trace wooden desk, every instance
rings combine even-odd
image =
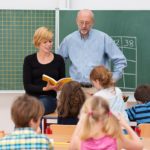
[[[54,141],[54,149],[57,150],[68,150],[69,148],[70,142],[69,144],[70,140],[70,136],[66,135],[61,136],[59,133],[59,135],[57,134],[52,134],[48,135],[48,137],[53,139]]]
[[[66,135],[54,134],[51,134],[47,135],[48,137],[54,139],[54,141],[58,142],[62,142],[69,143],[70,141],[70,135]]]
[[[142,138],[141,136],[141,140],[144,146],[144,149],[142,150],[150,150],[150,138]],[[123,135],[127,138],[130,138],[130,136],[128,135]],[[122,149],[120,150],[124,150],[126,149]]]
[[[142,150],[150,150],[150,138],[142,138],[142,142],[144,146],[144,149]]]
[[[0,138],[4,137],[6,135],[4,131],[0,131]]]

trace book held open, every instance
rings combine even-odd
[[[73,80],[71,79],[73,78],[68,77],[62,78],[61,79],[57,81],[53,78],[47,75],[43,74],[42,76],[42,80],[48,82],[49,82],[53,85],[55,86],[59,84],[61,84],[61,87],[65,84]]]

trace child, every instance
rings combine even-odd
[[[150,85],[148,85],[144,84],[146,85],[141,85],[137,87],[135,91],[134,96],[137,102],[138,102],[140,103],[130,108],[126,109],[126,111],[128,115],[130,121],[135,121],[138,123],[136,124],[146,123],[150,123]]]
[[[78,116],[80,109],[82,106],[85,100],[85,96],[83,90],[82,91],[81,87],[80,83],[79,83],[75,81],[71,81],[71,82],[65,84],[63,87],[59,97],[57,110],[58,112],[58,124],[77,124],[78,120]]]
[[[114,83],[112,77],[112,73],[107,69],[103,66],[97,66],[91,71],[90,76],[91,81],[96,89],[99,90],[93,95],[98,96],[100,96],[108,100],[109,105],[112,112],[117,113],[121,113],[125,118],[128,121],[127,113],[125,111],[125,103],[124,103],[122,94],[121,90],[117,87],[114,86]]]
[[[116,118],[110,111],[109,105],[108,104],[106,100],[101,97],[99,97],[93,96],[85,101],[81,110],[80,117],[80,119],[73,134],[70,146],[70,150],[116,150],[121,148],[133,150],[134,149],[138,150],[142,150],[143,145],[142,144],[139,138],[136,134],[130,127],[123,119],[123,117]],[[122,132],[121,127],[125,128],[130,136],[132,138],[130,139],[129,139],[122,134]]]
[[[17,98],[12,105],[11,110],[11,116],[13,121],[15,125],[15,131],[1,139],[0,140],[0,148],[1,150],[20,149],[32,149],[53,150],[52,140],[50,139],[46,136],[41,134],[37,134],[36,131],[38,132],[40,121],[41,118],[44,113],[44,109],[43,105],[40,101],[33,97],[25,94]]]

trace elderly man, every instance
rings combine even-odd
[[[72,33],[65,37],[60,46],[57,52],[58,54],[62,55],[65,59],[69,58],[71,62],[69,69],[70,76],[75,80],[81,83],[81,85],[85,88],[91,88],[92,86],[90,82],[89,75],[91,71],[94,67],[99,65],[103,65],[108,68],[109,68],[109,63],[111,59],[113,66],[113,78],[114,82],[118,81],[122,76],[123,72],[123,69],[126,67],[127,63],[125,56],[123,54],[112,39],[112,38],[105,33],[101,31],[92,28],[94,24],[94,15],[92,11],[87,9],[83,9],[85,10],[80,10],[77,14],[76,22],[78,27],[78,30]]]

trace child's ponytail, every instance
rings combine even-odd
[[[107,101],[101,97],[98,97],[94,96],[86,100],[81,110],[81,116],[80,120],[82,120],[81,131],[80,136],[81,140],[85,140],[96,136],[99,132],[96,130],[99,130],[100,130],[100,125],[98,129],[98,126],[97,126],[99,123],[102,124],[102,128],[101,129],[103,132],[110,136],[115,138],[119,138],[121,135],[121,128],[119,122],[119,121],[114,114],[110,112],[110,110],[109,105]]]
[[[112,136],[110,137],[119,138],[120,137],[122,133],[121,128],[119,122],[119,121],[116,117],[112,112],[109,112],[108,114],[108,118],[104,120],[104,125],[103,130],[106,134]]]

